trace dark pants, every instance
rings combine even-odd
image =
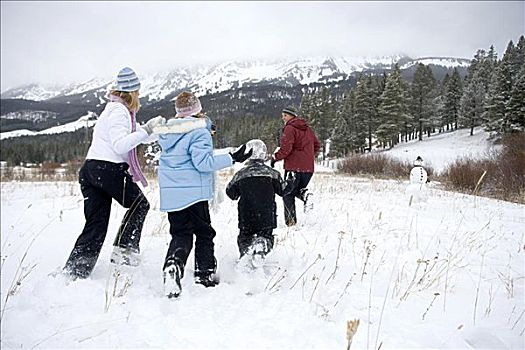
[[[273,229],[254,230],[248,229],[241,229],[238,236],[237,241],[240,254],[241,257],[247,253],[249,247],[253,244],[256,239],[260,237],[265,239],[268,244],[266,253],[270,252],[273,248],[274,242]]]
[[[303,172],[285,171],[285,175],[286,187],[284,191],[283,197],[284,207],[285,221],[287,225],[293,225],[297,222],[295,204],[295,198],[298,198],[304,202],[305,200],[304,195],[308,184],[313,174],[314,173]]]
[[[87,278],[93,269],[101,250],[108,229],[112,200],[113,198],[122,206],[129,209],[125,214],[113,245],[124,248],[128,248],[138,253],[143,223],[150,206],[147,200],[138,186],[132,180],[131,175],[127,172],[128,164],[94,160],[87,160],[79,171],[79,181],[84,199],[84,213],[86,221],[83,231],[78,238],[72,251],[66,263],[65,269],[73,275],[83,278]]]
[[[213,240],[216,234],[211,224],[208,204],[207,200],[196,203],[185,209],[168,213],[168,219],[170,223],[170,233],[172,237],[165,260],[164,268],[173,263],[178,264],[183,272],[193,245],[193,235],[195,235],[195,276],[206,276],[216,272],[216,260],[214,256],[214,244]]]

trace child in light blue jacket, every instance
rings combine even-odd
[[[181,292],[180,280],[184,274],[184,268],[193,245],[193,235],[195,235],[195,282],[211,288],[219,283],[215,276],[217,264],[214,255],[214,243],[215,231],[211,225],[208,202],[213,196],[213,177],[215,171],[231,166],[235,162],[243,162],[251,156],[251,152],[244,154],[245,144],[234,153],[214,155],[211,133],[211,121],[201,112],[202,108],[199,99],[190,92],[183,92],[175,98],[176,116],[163,125],[156,127],[155,132],[159,134],[159,143],[162,149],[159,164],[158,174],[160,191],[160,210],[168,213],[168,218],[172,237],[165,260],[164,269],[164,280],[165,294],[169,297],[178,297]]]

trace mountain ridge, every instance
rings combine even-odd
[[[188,88],[199,95],[203,95],[220,92],[250,84],[269,82],[291,86],[300,84],[305,85],[317,82],[325,82],[337,80],[354,73],[377,69],[389,70],[394,63],[398,63],[404,69],[423,61],[432,60],[428,63],[448,67],[455,66],[464,67],[471,63],[469,59],[450,57],[425,57],[413,59],[407,56],[396,55],[377,57],[345,57],[323,56],[284,60],[266,61],[228,61],[207,66],[181,67],[166,71],[141,75],[141,96],[145,97],[150,101],[163,99],[173,91]],[[8,89],[0,94],[0,99],[22,99],[36,101],[43,101],[58,97],[63,97],[93,90],[105,92],[112,82],[112,78],[102,78],[98,77],[85,81],[63,85],[53,84],[40,84],[32,83]]]

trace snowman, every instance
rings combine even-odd
[[[419,155],[413,163],[414,167],[410,170],[410,182],[405,192],[409,195],[410,203],[426,202],[427,198],[427,190],[426,185],[428,178],[426,170],[423,167],[423,160]]]

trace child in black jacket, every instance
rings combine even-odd
[[[240,230],[237,242],[241,258],[247,254],[264,256],[273,249],[274,242],[273,229],[277,227],[275,194],[282,196],[285,184],[279,172],[264,164],[267,156],[267,148],[263,141],[255,139],[246,143],[246,151],[252,149],[253,153],[242,169],[237,172],[227,186],[226,193],[232,200],[239,199],[238,208],[238,226]]]

